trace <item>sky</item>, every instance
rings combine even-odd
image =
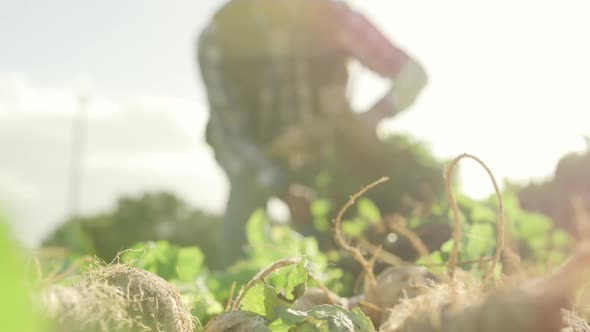
[[[202,138],[208,111],[194,56],[195,38],[222,0],[165,2],[153,0],[83,2],[74,0],[34,1],[0,1],[0,201],[25,245],[34,245],[64,219],[67,212],[67,181],[74,114],[80,107],[80,95],[89,95],[88,128],[82,174],[81,213],[88,214],[111,208],[119,196],[157,190],[171,190],[194,206],[218,213],[222,212],[229,185]],[[382,130],[406,133],[428,143],[437,157],[447,159],[463,152],[473,153],[486,161],[497,177],[521,181],[542,178],[551,174],[560,155],[585,148],[582,136],[590,134],[587,91],[590,74],[590,48],[586,41],[590,23],[585,17],[590,5],[584,0],[549,1],[417,0],[412,1],[356,0],[350,4],[367,15],[396,43],[417,57],[427,68],[431,81],[415,105],[403,114],[383,124]],[[353,73],[355,92],[353,102],[359,109],[371,103],[385,87],[383,81],[358,67]],[[486,197],[493,189],[483,170],[468,161],[461,164],[462,191],[476,198]]]

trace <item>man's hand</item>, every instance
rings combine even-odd
[[[289,186],[285,199],[285,202],[289,208],[291,215],[292,222],[296,224],[302,224],[307,223],[311,221],[310,206],[316,195],[314,191],[307,187],[299,184],[293,184]]]
[[[393,80],[393,100],[396,113],[404,110],[414,103],[420,93],[428,83],[428,76],[422,65],[411,58],[409,58],[407,62],[404,63],[400,71]]]
[[[391,90],[386,94],[368,110],[359,114],[361,120],[366,127],[374,130],[381,121],[382,120],[393,116],[397,114],[397,110],[395,108],[393,96],[393,92]]]

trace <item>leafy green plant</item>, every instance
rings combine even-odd
[[[0,326],[3,331],[43,331],[42,321],[39,317],[38,313],[33,310],[34,306],[30,298],[30,286],[27,282],[24,259],[22,254],[18,252],[12,240],[7,226],[2,216],[0,216],[0,295]]]
[[[317,240],[313,237],[305,237],[295,231],[288,225],[271,223],[267,215],[261,210],[257,210],[250,218],[247,223],[246,232],[249,246],[247,259],[238,263],[229,270],[234,271],[247,270],[254,273],[274,262],[285,257],[305,256],[310,262],[310,267],[314,273],[323,280],[329,288],[336,292],[340,292],[350,288],[349,286],[352,281],[352,277],[344,274],[342,270],[334,265],[340,257],[336,254],[328,255],[320,250]],[[274,282],[280,283],[283,278],[279,277]],[[242,279],[238,281],[243,283],[247,280]]]
[[[547,263],[557,265],[562,264],[571,248],[571,241],[568,234],[561,230],[556,228],[550,219],[540,214],[526,211],[521,209],[515,192],[509,188],[502,193],[504,205],[506,224],[505,240],[524,260],[544,271]],[[492,255],[496,248],[497,236],[497,225],[500,213],[498,204],[495,196],[483,201],[474,200],[464,195],[458,195],[457,199],[461,224],[462,237],[459,246],[459,261],[471,261]],[[414,227],[424,222],[445,222],[452,228],[452,216],[448,204],[440,202],[433,210],[433,214],[429,220],[411,220]],[[431,253],[431,261],[436,264],[442,264],[447,261],[452,247],[453,240],[449,239],[437,250]],[[420,259],[419,263],[427,263],[427,259]]]
[[[121,197],[118,201],[114,209],[106,211],[93,215],[69,219],[49,236],[44,242],[44,246],[54,246],[67,248],[70,252],[80,255],[96,255],[101,259],[108,262],[112,261],[120,251],[130,247],[139,242],[164,240],[183,247],[198,246],[207,254],[204,262],[210,266],[215,255],[208,254],[215,250],[215,234],[217,227],[221,222],[219,217],[212,215],[191,207],[182,200],[173,194],[164,192],[146,193],[137,196]]]
[[[316,306],[307,311],[297,311],[293,309],[297,300],[304,294],[309,272],[306,267],[307,259],[301,259],[294,267],[282,269],[289,271],[285,274],[285,286],[281,291],[271,285],[263,278],[254,281],[253,285],[246,290],[239,304],[239,310],[251,312],[263,317],[269,329],[273,331],[347,331],[371,332],[375,330],[371,320],[357,308],[349,311],[340,306],[332,305],[322,305]]]

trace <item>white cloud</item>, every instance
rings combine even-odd
[[[92,92],[88,108],[86,139],[82,176],[81,213],[89,213],[110,207],[118,196],[152,190],[167,190],[175,192],[191,203],[211,211],[221,212],[227,189],[225,181],[202,138],[207,111],[193,101],[167,97],[139,95],[124,101],[110,100]],[[35,87],[22,78],[0,78],[0,198],[16,221],[15,228],[27,244],[34,244],[65,216],[73,121],[75,112],[79,109],[77,88],[47,89]]]

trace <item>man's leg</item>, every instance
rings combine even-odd
[[[252,213],[259,208],[265,208],[268,197],[263,193],[256,190],[250,179],[239,179],[230,179],[230,183],[231,187],[222,226],[218,235],[218,262],[217,266],[221,268],[227,268],[238,259],[243,257],[243,249],[246,244],[245,225]]]

